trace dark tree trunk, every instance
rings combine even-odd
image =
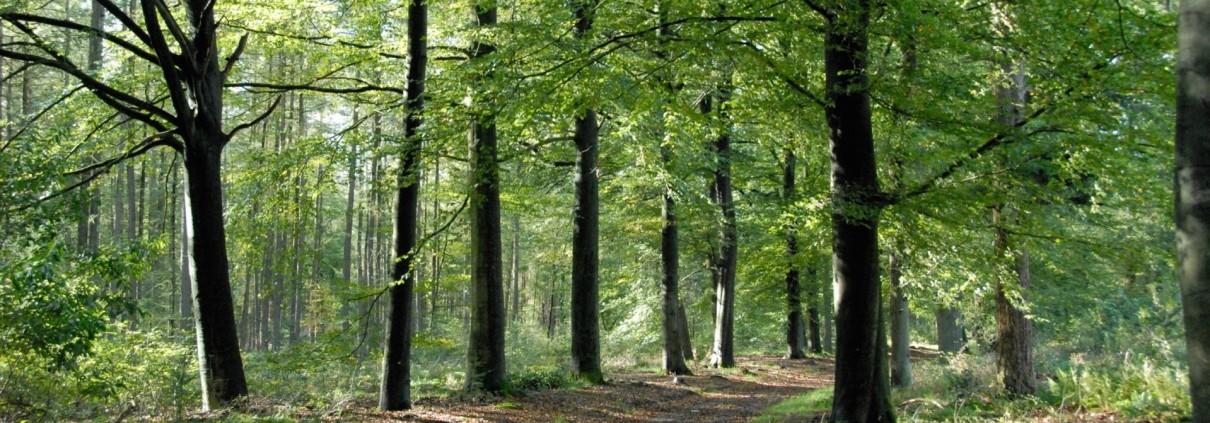
[[[786,227],[786,259],[787,270],[785,278],[786,286],[786,294],[788,310],[786,328],[787,359],[805,359],[806,339],[802,313],[800,274],[796,261],[798,253],[797,238],[792,224]],[[785,148],[785,162],[783,172],[783,207],[790,207],[793,203],[795,196],[795,178],[796,158],[791,148]]]
[[[824,58],[826,70],[826,116],[830,132],[832,167],[833,274],[835,286],[837,335],[834,396],[831,420],[837,422],[889,422],[895,419],[891,405],[882,319],[879,275],[878,224],[882,206],[876,171],[868,81],[866,71],[868,48],[869,0],[848,1],[838,12],[845,15],[829,15],[824,44]]]
[[[662,304],[662,339],[664,356],[663,368],[666,372],[679,375],[691,374],[684,360],[680,335],[678,314],[679,304],[679,246],[677,220],[675,213],[675,200],[672,186],[669,184],[664,186],[662,214],[663,226],[661,237],[661,252],[663,295]],[[661,155],[666,171],[670,169],[671,153],[669,146],[661,146]]]
[[[910,311],[907,297],[904,292],[901,269],[902,264],[898,252],[891,252],[889,259],[888,271],[892,293],[890,308],[891,322],[891,384],[896,387],[906,387],[912,385],[912,379],[910,355]]]
[[[471,391],[499,392],[503,389],[506,376],[504,341],[505,323],[502,273],[500,207],[497,148],[497,135],[493,110],[496,99],[485,98],[485,94],[478,94],[477,105],[486,114],[475,117],[470,142],[471,197],[469,201],[471,272],[471,317],[466,388]],[[484,29],[495,27],[497,20],[496,2],[491,0],[474,3],[475,26]],[[495,52],[495,46],[477,39],[471,49],[474,59],[481,59]],[[489,72],[481,78],[490,79],[494,76]]]
[[[209,408],[211,400],[226,403],[246,395],[247,390],[240,352],[229,278],[222,204],[222,184],[219,171],[221,160],[217,133],[204,134],[187,147],[185,166],[188,176],[188,191],[192,225],[192,268],[196,273],[193,279],[194,306],[197,310],[196,328],[203,389],[203,408]]]
[[[719,88],[717,112],[724,126],[723,134],[716,139],[713,146],[717,161],[714,173],[714,184],[722,219],[717,259],[718,285],[716,290],[715,307],[714,343],[710,363],[712,367],[729,368],[735,366],[734,347],[734,310],[736,275],[738,255],[738,236],[733,198],[731,176],[731,136],[729,132],[730,122],[725,109],[730,96],[731,87]],[[709,113],[710,101],[703,100],[702,112]]]
[[[600,361],[599,276],[599,210],[598,175],[599,129],[594,108],[586,108],[583,116],[576,117],[574,139],[577,149],[573,222],[571,309],[571,342],[572,372],[574,376],[596,384],[604,382]],[[592,27],[596,0],[584,0],[573,3],[576,18],[575,34],[578,39],[585,39]]]
[[[407,96],[408,105],[405,123],[406,144],[400,166],[394,228],[394,255],[392,276],[393,284],[390,288],[390,302],[386,324],[386,342],[379,405],[382,410],[403,410],[411,407],[410,378],[410,361],[412,330],[412,310],[414,287],[418,279],[413,271],[416,261],[417,216],[420,188],[420,176],[419,168],[422,143],[419,130],[422,124],[427,58],[427,7],[424,0],[411,0],[408,7],[408,48],[409,54]]]
[[[1210,92],[1204,89],[1210,82],[1210,45],[1210,4],[1204,2],[1182,1],[1180,5],[1176,134],[1176,154],[1175,159],[1177,244],[1190,381],[1191,386],[1192,422],[1210,422],[1210,325],[1205,324],[1210,321],[1210,202],[1205,201],[1210,198]]]
[[[940,351],[949,354],[955,354],[960,353],[964,345],[962,337],[962,327],[960,323],[961,316],[961,312],[958,308],[940,307],[935,310],[935,316],[937,323],[937,343]]]

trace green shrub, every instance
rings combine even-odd
[[[1068,368],[1058,370],[1050,383],[1050,388],[1043,394],[1049,403],[1061,406],[1078,406],[1091,409],[1120,411],[1126,417],[1145,420],[1174,419],[1190,414],[1190,404],[1186,388],[1187,384],[1186,373],[1183,369],[1173,366],[1159,366],[1147,359],[1131,359],[1128,354],[1125,359],[1116,360],[1109,358],[1095,364],[1075,362]]]

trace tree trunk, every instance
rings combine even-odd
[[[663,295],[662,304],[663,349],[664,355],[663,368],[666,372],[679,375],[691,374],[684,360],[680,335],[678,314],[679,304],[679,246],[677,220],[675,213],[675,200],[672,186],[668,184],[664,188],[662,213],[663,225],[661,236],[661,250]],[[666,171],[670,169],[671,153],[669,146],[661,146],[661,155]]]
[[[520,262],[519,253],[520,243],[519,239],[520,229],[520,219],[519,215],[514,215],[512,221],[511,265],[510,274],[510,278],[512,285],[512,299],[511,321],[515,323],[519,321],[520,311],[520,300],[521,294],[519,280]]]
[[[682,354],[685,360],[694,360],[695,356],[692,345],[692,341],[686,312],[683,303],[678,300],[677,321],[677,326],[679,342]]]
[[[736,276],[738,252],[736,219],[731,182],[731,164],[732,160],[730,126],[729,118],[725,109],[730,96],[731,86],[718,89],[718,115],[724,126],[723,134],[716,139],[713,146],[717,161],[714,173],[714,184],[722,217],[717,268],[719,277],[718,286],[716,290],[714,342],[710,365],[714,367],[725,368],[735,367],[734,346],[734,309]],[[703,113],[709,113],[710,101],[703,100]]]
[[[964,345],[962,337],[962,327],[960,323],[961,312],[958,308],[944,307],[940,307],[935,310],[935,316],[937,323],[937,341],[939,350],[944,353],[951,354],[955,354],[960,353]]]
[[[800,275],[796,261],[798,253],[797,238],[792,224],[786,226],[786,263],[787,269],[785,278],[787,305],[788,310],[786,328],[787,359],[805,359],[806,339],[802,313]],[[796,158],[791,148],[784,148],[785,160],[783,172],[783,209],[792,206],[795,196],[795,178]]]
[[[1030,282],[1029,259],[1028,252],[1022,249],[1012,254],[1016,256],[1014,267],[1018,284],[1015,289],[1007,287],[1003,277],[998,278],[996,286],[996,340],[997,366],[1006,390],[1013,395],[1034,395],[1036,386],[1032,353],[1032,324],[1018,307],[1017,302],[1027,300],[1027,293]],[[1005,223],[1000,206],[993,209],[993,223],[997,229],[995,252],[997,258],[1002,257],[1010,251],[1007,232],[1003,227]]]
[[[192,237],[192,226],[187,188],[181,192],[185,199],[182,203],[181,225],[180,276],[180,289],[179,306],[182,328],[186,328],[194,322],[193,313],[193,271],[190,259],[190,241]]]
[[[857,0],[840,10],[843,16],[830,15],[825,35],[824,54],[826,73],[826,115],[830,132],[832,167],[832,195],[833,257],[837,335],[834,396],[831,419],[835,422],[889,422],[895,419],[890,397],[881,309],[881,284],[879,278],[878,222],[881,207],[873,140],[868,80],[866,74],[868,47],[869,0]]]
[[[479,92],[476,106],[487,112],[482,116],[476,116],[473,125],[469,149],[471,197],[469,201],[471,270],[471,303],[472,318],[468,348],[467,390],[474,391],[500,392],[504,387],[506,372],[504,344],[505,322],[503,296],[499,184],[497,152],[497,135],[493,110],[497,99],[489,99]],[[497,19],[496,2],[488,0],[474,3],[475,26],[482,29],[495,28]],[[495,46],[477,39],[472,46],[473,58],[481,60],[495,51]],[[489,79],[494,77],[490,71],[482,78]]]
[[[807,329],[810,349],[813,354],[823,354],[825,349],[824,340],[822,336],[821,327],[820,305],[822,301],[822,293],[818,279],[818,272],[816,264],[809,264],[806,268],[805,274],[809,277],[807,303],[808,301],[807,324]],[[827,336],[830,338],[830,331]],[[826,342],[830,342],[829,338]]]
[[[419,132],[422,122],[427,61],[427,7],[424,0],[411,0],[408,6],[408,48],[409,52],[407,96],[408,105],[405,126],[406,145],[400,163],[395,217],[394,254],[392,276],[393,284],[390,288],[390,302],[386,324],[386,342],[379,405],[382,410],[403,410],[411,407],[410,372],[411,339],[413,335],[411,320],[415,285],[418,279],[414,271],[417,236],[417,215],[421,182],[419,169],[422,140]]]
[[[888,266],[890,285],[892,290],[892,294],[890,307],[892,348],[891,353],[891,384],[896,387],[906,387],[912,385],[912,379],[910,355],[910,311],[902,280],[900,255],[897,251],[892,251],[889,258],[890,262]]]
[[[194,306],[197,310],[196,327],[203,398],[203,409],[209,409],[211,400],[226,403],[248,394],[240,353],[229,278],[222,204],[222,183],[219,171],[221,161],[220,150],[214,147],[217,142],[211,141],[204,145],[196,141],[186,151],[186,169],[188,176],[188,200],[192,230],[191,250],[192,268],[196,273],[193,279]]]
[[[1210,422],[1210,326],[1205,323],[1210,321],[1210,207],[1207,201],[1210,197],[1210,92],[1203,88],[1210,84],[1210,68],[1205,65],[1210,59],[1210,1],[1182,1],[1180,5],[1178,64],[1176,151],[1175,157],[1177,246],[1180,276],[1192,405],[1192,422]]]
[[[582,116],[576,117],[574,139],[577,150],[573,220],[571,310],[571,341],[572,375],[595,384],[604,383],[600,360],[599,274],[599,234],[598,154],[599,132],[595,109],[587,108]],[[593,25],[594,0],[584,0],[573,3],[576,18],[575,34],[578,39],[586,38]]]

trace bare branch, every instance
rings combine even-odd
[[[155,55],[128,41],[109,32],[101,30],[88,26],[65,20],[20,13],[5,13],[0,15],[5,20],[17,20],[37,23],[92,34],[102,38],[130,52],[136,56],[151,62],[155,63],[156,59]]]
[[[235,64],[239,59],[244,51],[245,50],[249,34],[245,33],[240,39],[236,48],[230,56],[228,56],[226,63],[221,73],[221,80],[226,81]]]
[[[227,140],[224,142],[228,142],[236,136],[239,132],[252,127],[260,123],[271,115],[279,105],[282,99],[282,95],[279,95],[266,111],[253,120],[237,126],[230,131],[227,135]]]

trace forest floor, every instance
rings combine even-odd
[[[770,356],[738,357],[736,367],[731,369],[692,368],[694,374],[674,380],[671,376],[656,373],[622,372],[607,375],[607,384],[580,388],[533,391],[520,396],[475,400],[452,398],[424,398],[419,400],[413,409],[404,412],[384,413],[375,409],[373,404],[358,404],[347,408],[338,415],[327,416],[324,420],[361,421],[486,422],[730,422],[750,420],[775,403],[814,389],[830,387],[832,383],[833,359],[790,360]]]

